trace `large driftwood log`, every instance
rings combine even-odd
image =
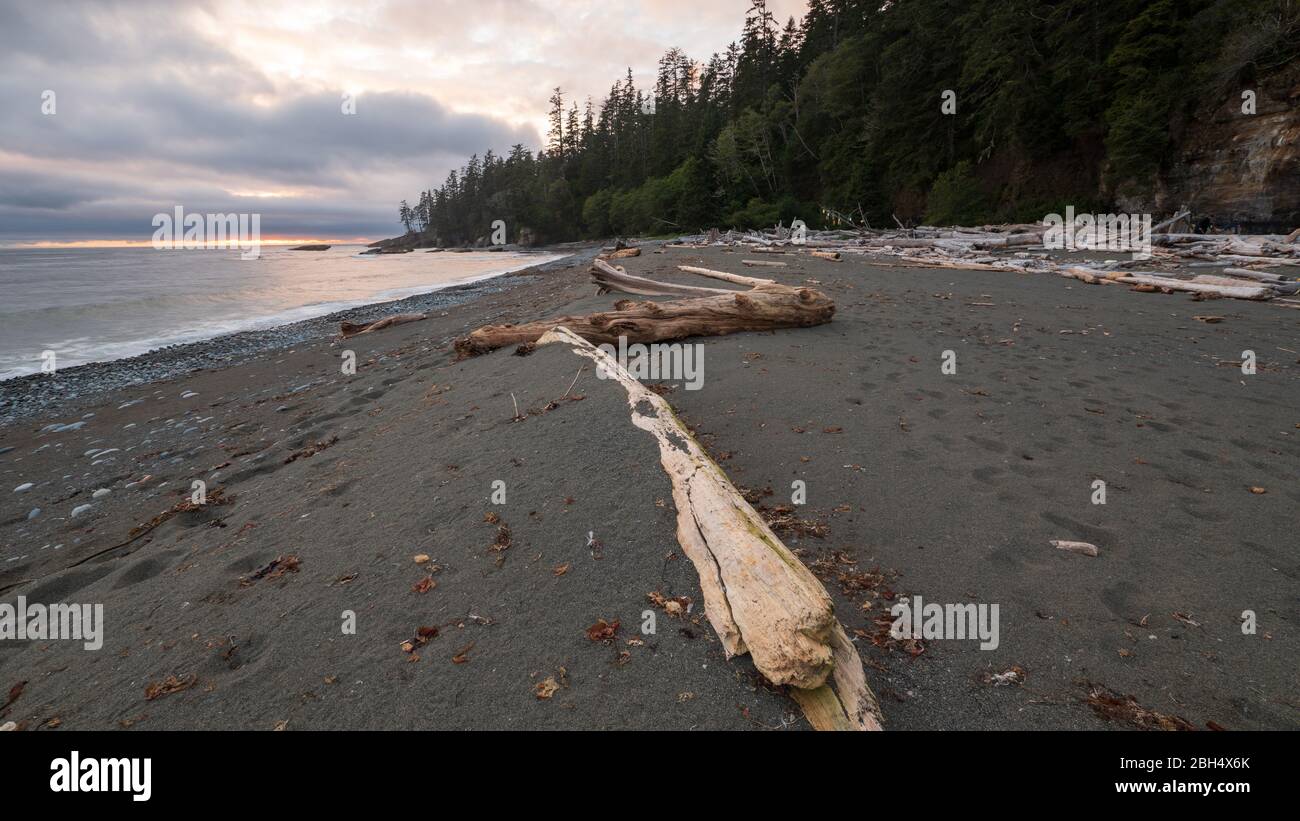
[[[1269,287],[1255,287],[1197,283],[1170,278],[1141,275],[1127,275],[1122,277],[1118,277],[1116,281],[1139,285],[1152,285],[1162,289],[1166,289],[1241,299],[1254,300],[1270,299],[1274,294]]]
[[[538,341],[545,333],[560,325],[594,344],[617,344],[622,336],[630,343],[653,343],[695,336],[715,336],[741,332],[812,326],[829,322],[834,314],[834,303],[820,291],[804,287],[791,287],[768,280],[682,266],[682,270],[751,287],[746,292],[664,283],[633,276],[598,259],[592,275],[600,293],[615,291],[645,295],[677,295],[691,298],[662,302],[621,300],[615,303],[614,310],[582,316],[575,315],[522,324],[482,326],[454,343],[461,356],[475,355],[507,346]]]
[[[661,463],[671,480],[677,516],[677,539],[698,572],[707,615],[728,656],[750,653],[756,668],[773,684],[788,685],[814,728],[828,730],[881,730],[880,711],[854,646],[835,617],[831,600],[822,584],[779,539],[702,448],[664,400],[631,377],[616,360],[566,328],[558,326],[541,337],[539,344],[562,343],[572,346],[575,354],[591,359],[602,372],[619,382],[627,392],[633,425],[652,434],[659,444]]]

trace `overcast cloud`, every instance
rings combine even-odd
[[[503,152],[516,142],[537,149],[551,88],[561,85],[574,100],[601,99],[629,65],[647,89],[659,55],[677,45],[700,62],[738,37],[748,0],[567,0],[514,0],[273,3],[213,0],[198,3],[0,0],[0,244],[34,240],[149,239],[153,215],[180,205],[191,211],[261,212],[264,236],[344,238],[389,236],[396,231],[396,203],[440,182],[472,153]],[[780,19],[803,14],[804,0],[768,0]],[[344,93],[356,95],[356,116],[342,115]],[[42,114],[42,94],[54,91],[55,114]]]

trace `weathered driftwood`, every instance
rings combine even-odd
[[[603,253],[600,256],[601,259],[619,259],[641,256],[641,249],[636,247],[619,249]]]
[[[1127,275],[1116,279],[1117,281],[1132,284],[1154,285],[1162,289],[1166,289],[1241,299],[1255,300],[1270,299],[1274,292],[1269,287],[1241,286],[1197,283],[1165,277],[1156,277],[1144,275]]]
[[[342,338],[346,339],[351,337],[376,331],[396,325],[427,319],[426,314],[412,313],[392,315],[370,323],[356,323],[344,321],[340,327]]]
[[[788,263],[781,261],[753,260],[749,259],[741,259],[742,264],[748,267],[786,267]]]
[[[749,653],[757,669],[773,684],[787,685],[816,729],[881,730],[879,706],[867,682],[857,651],[834,616],[832,600],[819,580],[791,553],[693,437],[664,400],[631,377],[616,360],[566,328],[558,326],[541,337],[538,344],[563,343],[572,346],[574,353],[592,360],[608,376],[618,381],[627,391],[633,425],[652,434],[659,444],[661,463],[671,480],[677,516],[678,541],[698,572],[707,615],[728,656]]]
[[[691,297],[665,302],[619,300],[612,311],[559,317],[532,323],[483,326],[455,342],[455,349],[463,356],[479,354],[502,347],[536,341],[549,330],[562,325],[593,344],[618,344],[621,336],[631,343],[653,343],[695,336],[715,336],[741,332],[812,326],[829,322],[834,314],[834,303],[820,291],[811,288],[786,286],[767,280],[680,265],[682,270],[751,287],[746,292],[679,285],[636,277],[599,260],[592,275],[600,293],[615,291],[645,295],[678,295]]]

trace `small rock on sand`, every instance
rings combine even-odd
[[[38,507],[31,510],[27,516],[27,520],[30,521],[35,519],[41,514],[42,510]]]
[[[74,508],[71,513],[71,517],[75,518],[91,510],[93,506],[89,504],[83,504]]]
[[[1051,544],[1058,549],[1076,553],[1092,557],[1096,557],[1100,554],[1097,547],[1089,543],[1073,541],[1052,540]]]
[[[92,493],[92,499],[99,499],[104,497],[110,494],[112,490],[105,488],[99,488]]]
[[[20,493],[25,492],[33,487],[33,483],[29,482],[20,485],[14,488],[13,493]]]

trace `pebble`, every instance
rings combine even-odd
[[[84,504],[74,508],[71,513],[71,517],[75,518],[82,514],[91,510],[93,506],[89,504]]]
[[[0,447],[0,456],[11,451],[15,450],[15,446],[6,446],[4,447]]]
[[[27,482],[20,485],[14,488],[13,493],[21,493],[27,491],[33,487],[33,483]]]
[[[199,395],[198,393],[191,391],[187,391],[181,395],[181,399],[186,399],[194,397]]]
[[[111,490],[106,488],[102,488],[95,490],[92,494],[92,499],[99,499],[109,495],[111,492]]]
[[[36,519],[42,512],[41,508],[38,507],[31,510],[27,516],[27,520],[30,521]]]

